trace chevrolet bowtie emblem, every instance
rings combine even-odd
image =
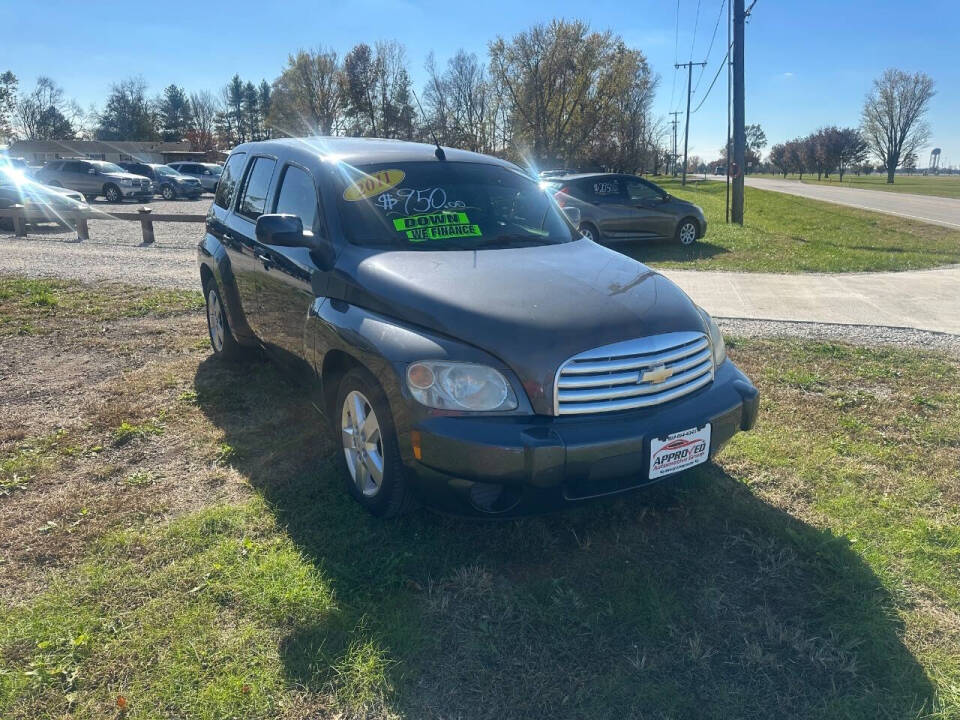
[[[644,383],[658,384],[663,382],[670,378],[674,374],[674,370],[661,365],[648,370],[641,375],[640,381]]]

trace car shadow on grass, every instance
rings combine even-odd
[[[934,688],[901,640],[902,628],[890,594],[845,538],[811,526],[757,498],[741,480],[712,465],[620,500],[593,504],[555,515],[494,522],[444,516],[423,510],[390,522],[371,518],[348,497],[334,447],[308,397],[264,361],[229,366],[211,358],[201,364],[194,381],[198,404],[234,450],[230,461],[268,502],[279,524],[333,587],[337,609],[318,623],[277,628],[284,637],[280,651],[290,685],[321,693],[331,690],[359,716],[506,718],[739,717],[915,717],[934,704]]]
[[[646,264],[654,264],[666,262],[674,262],[679,263],[709,260],[717,256],[729,253],[729,249],[701,240],[689,246],[684,246],[674,240],[664,241],[652,241],[612,243],[607,247]]]

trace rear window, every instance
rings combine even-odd
[[[529,176],[502,166],[484,163],[438,162],[386,163],[360,166],[341,165],[338,205],[343,224],[352,243],[367,246],[434,250],[555,244],[576,240],[578,236],[547,190]]]
[[[215,195],[214,204],[222,208],[227,209],[230,207],[243,167],[246,157],[246,153],[241,152],[232,154],[226,164]],[[181,166],[185,171],[187,166]]]

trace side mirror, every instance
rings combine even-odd
[[[265,214],[258,218],[256,224],[256,238],[262,244],[286,247],[312,247],[312,240],[304,236],[301,218],[295,215],[287,214]]]
[[[320,238],[304,233],[301,217],[290,214],[266,214],[259,217],[256,224],[256,238],[261,244],[283,247],[301,247],[309,249],[311,258],[320,270],[327,271],[332,269],[336,260],[336,253],[333,245],[327,238]]]
[[[563,211],[567,218],[575,227],[579,227],[582,216],[580,208],[571,206],[563,206]]]

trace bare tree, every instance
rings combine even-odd
[[[424,91],[428,129],[434,131],[443,143],[476,151],[486,151],[490,149],[489,127],[490,87],[485,71],[476,55],[461,50],[448,61],[446,70],[442,73],[438,71],[432,52],[428,57],[427,63],[428,81]]]
[[[935,93],[933,79],[921,71],[912,75],[896,69],[887,69],[879,79],[875,80],[871,92],[867,95],[862,113],[862,129],[871,152],[880,160],[887,172],[887,184],[894,183],[896,170],[907,158],[916,153],[930,137],[930,130],[924,119],[929,103]]]
[[[578,155],[603,122],[611,117],[613,100],[623,88],[624,75],[616,65],[617,52],[623,43],[610,32],[591,32],[587,24],[577,21],[554,20],[546,25],[540,23],[508,40],[499,37],[489,45],[491,75],[510,103],[510,118],[515,139],[530,148],[537,163],[563,163]]]
[[[402,45],[394,41],[386,42],[377,42],[374,50],[364,43],[357,44],[344,58],[342,78],[347,123],[346,132],[350,135],[409,139],[413,137],[415,113],[412,104],[411,82],[406,66],[405,52]]]
[[[82,117],[82,112],[76,104],[66,100],[63,90],[50,77],[40,76],[33,91],[20,96],[14,110],[14,133],[19,137],[30,140],[53,140],[74,139],[76,131],[75,124]]]
[[[202,151],[210,151],[216,147],[215,132],[216,117],[219,109],[214,95],[209,91],[203,91],[198,93],[192,93],[189,100],[190,110],[190,123],[186,135],[195,150]]]
[[[275,130],[289,136],[318,134],[329,135],[341,132],[343,117],[343,99],[340,62],[336,51],[320,49],[309,51],[301,50],[288,58],[287,65],[274,83],[268,124]]]

